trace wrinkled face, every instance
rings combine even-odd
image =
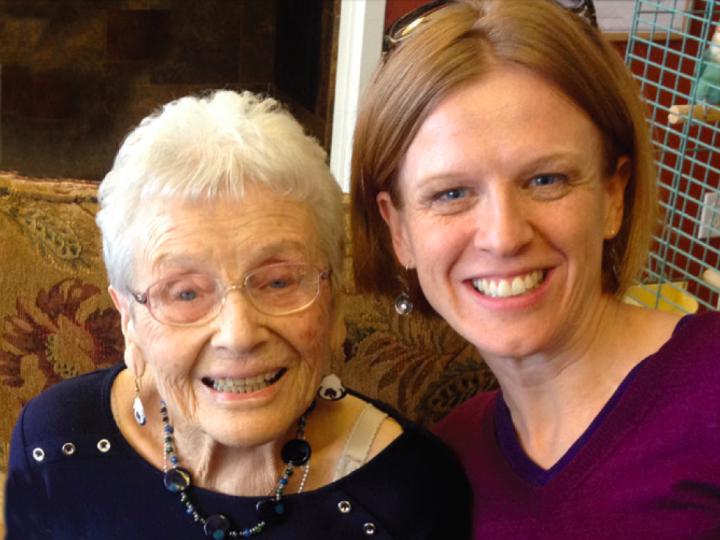
[[[259,444],[282,436],[311,403],[328,357],[332,319],[330,280],[322,280],[318,298],[306,310],[286,316],[268,316],[254,308],[243,289],[228,292],[223,308],[215,319],[196,327],[172,326],[155,321],[145,306],[130,299],[125,335],[139,350],[162,398],[167,401],[174,427],[208,436],[220,443],[234,446]],[[300,203],[276,196],[264,188],[251,186],[241,202],[221,200],[210,203],[150,202],[147,232],[136,258],[133,292],[143,292],[160,280],[191,274],[203,273],[217,278],[224,284],[241,284],[248,272],[276,263],[309,263],[319,269],[327,269],[327,263],[318,246],[315,221],[309,209]]]
[[[425,121],[405,156],[398,178],[402,209],[395,208],[386,192],[377,196],[381,212],[391,229],[395,250],[401,264],[417,269],[420,284],[430,303],[456,330],[488,356],[522,356],[566,347],[601,297],[601,264],[603,241],[614,236],[620,227],[627,160],[621,158],[616,174],[607,179],[602,171],[601,135],[585,113],[547,82],[522,68],[501,67],[480,81],[464,87],[441,102]]]

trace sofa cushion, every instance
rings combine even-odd
[[[19,179],[7,174],[0,174],[0,315],[0,469],[5,469],[11,431],[22,405],[39,392],[62,379],[115,363],[122,359],[122,337],[119,327],[119,318],[110,301],[94,214],[97,208],[95,184],[72,180],[32,181]]]

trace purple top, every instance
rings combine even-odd
[[[720,313],[707,313],[683,318],[664,347],[635,366],[584,433],[551,469],[542,469],[525,454],[517,438],[508,409],[499,391],[481,394],[459,406],[435,428],[437,433],[458,453],[474,489],[474,538],[479,539],[673,539],[720,539]]]

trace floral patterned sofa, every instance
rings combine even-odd
[[[43,390],[63,379],[121,361],[123,344],[118,315],[109,299],[99,236],[93,219],[97,209],[96,184],[77,180],[31,180],[0,172],[0,475],[6,469],[11,430],[23,404]],[[430,426],[454,406],[479,391],[493,386],[494,381],[476,352],[442,322],[415,314],[401,318],[387,299],[356,293],[346,271],[346,335],[343,348],[333,360],[334,369],[348,386],[390,403],[407,416]]]

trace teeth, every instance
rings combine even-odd
[[[532,275],[533,274],[529,274],[524,277],[524,281],[525,289],[528,290],[533,288],[533,287],[535,283],[536,285],[537,281]]]
[[[513,294],[511,286],[507,280],[499,280],[497,288],[497,297],[505,297],[509,296]]]
[[[479,292],[491,297],[496,297],[501,298],[521,295],[537,287],[544,280],[544,274],[542,270],[537,270],[522,276],[517,276],[509,280],[503,279],[498,280],[478,279],[473,280],[473,286]]]
[[[518,295],[523,293],[526,289],[524,278],[516,277],[512,280],[511,291],[512,289],[512,295]]]
[[[493,282],[491,280],[485,290],[492,296],[497,296],[498,290],[498,286],[496,282]]]
[[[225,378],[212,380],[212,388],[221,392],[244,393],[254,392],[267,387],[274,383],[279,377],[282,370],[277,371],[271,372],[253,377],[238,379]]]

